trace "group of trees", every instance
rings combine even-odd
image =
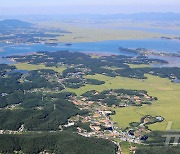
[[[57,72],[54,71],[49,69],[43,69],[39,70],[36,70],[28,72],[28,76],[26,77],[25,78],[26,81],[29,81],[27,82],[22,83],[21,86],[23,90],[28,90],[36,88],[44,88],[53,89],[58,88],[59,91],[63,89],[64,89],[64,87],[56,81],[52,82],[50,82],[49,83],[48,78],[53,78],[53,76],[56,77]]]
[[[180,148],[179,146],[175,147],[176,146],[166,146],[168,147],[160,146],[151,146],[153,147],[149,146],[151,147],[145,146],[147,147],[141,147],[136,150],[136,154],[161,154],[159,153],[166,154],[179,154]]]
[[[115,105],[117,106],[121,104],[122,103],[128,103],[128,105],[138,106],[142,106],[142,104],[151,104],[150,100],[151,101],[158,99],[156,97],[152,97],[148,98],[148,99],[143,96],[147,95],[148,97],[147,91],[143,90],[138,90],[120,89],[112,89],[110,90],[105,90],[100,93],[95,91],[95,90],[88,91],[83,94],[82,95],[82,96],[87,98],[89,101],[93,101],[97,102],[99,101],[103,103],[108,105],[109,106]],[[142,100],[140,104],[137,104],[135,100],[134,101],[134,96],[137,96],[141,98]]]
[[[98,80],[94,79],[89,79],[83,78],[81,75],[80,77],[76,78],[78,77],[74,78],[69,78],[63,81],[63,85],[64,83],[65,87],[72,88],[76,89],[81,87],[84,86],[86,85],[84,84],[99,85],[106,83],[103,81]]]
[[[86,81],[88,84],[97,85],[101,85],[105,83],[106,82],[95,79],[86,79]]]
[[[146,79],[145,74],[150,74],[164,78],[168,78],[172,80],[173,79],[177,78],[180,79],[180,68],[174,67],[169,67],[155,68],[151,68],[147,67],[149,68],[129,68],[116,70],[116,74],[117,72],[120,76],[132,78],[145,79]]]
[[[57,72],[56,72],[52,70],[48,70],[44,69],[45,70],[41,70],[29,71],[28,73],[24,79],[27,82],[20,82],[20,80],[23,74],[18,72],[6,73],[6,77],[1,76],[0,79],[0,85],[1,83],[0,89],[0,93],[11,93],[17,90],[29,90],[37,88],[43,88],[52,89],[57,89],[60,91],[64,89],[64,88],[61,84],[56,81],[52,82],[48,81],[48,79],[46,78],[50,77],[50,78],[54,76]]]
[[[19,79],[20,79],[22,74],[20,73],[11,73],[6,76],[7,77],[0,76],[0,86],[1,84],[0,89],[0,94],[3,93],[11,93],[19,89],[20,89],[21,86],[20,85]]]
[[[0,64],[0,76],[2,76],[6,74],[6,73],[15,69],[15,66],[11,66],[6,64]]]

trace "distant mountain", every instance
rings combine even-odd
[[[168,12],[166,13],[151,12],[147,13],[143,13],[125,14],[100,14],[93,14],[75,15],[63,15],[55,17],[56,16],[54,16],[50,18],[49,16],[49,20],[56,19],[66,20],[77,19],[85,19],[83,18],[90,20],[95,20],[99,21],[103,20],[103,21],[108,19],[109,20],[116,20],[120,19],[125,20],[127,19],[128,20],[147,21],[162,21],[167,22],[180,21],[180,13],[174,13]],[[47,20],[47,17],[46,18]]]
[[[141,20],[157,21],[180,21],[180,13],[158,13],[152,12],[150,13],[143,13],[127,14],[120,14],[114,15],[114,17],[122,19],[126,19]]]
[[[14,19],[7,19],[5,20],[0,21],[0,28],[7,28],[5,29],[10,28],[15,28],[13,29],[18,28],[30,28],[34,25],[32,24],[31,23],[18,20]]]

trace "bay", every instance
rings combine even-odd
[[[1,58],[3,57],[13,55],[22,55],[31,53],[39,51],[50,51],[48,52],[66,50],[74,52],[94,53],[115,54],[119,54],[128,55],[130,54],[120,52],[118,47],[129,48],[134,48],[132,49],[139,48],[144,48],[153,50],[158,51],[170,53],[179,53],[180,51],[180,41],[176,40],[170,40],[154,38],[155,39],[151,39],[131,40],[118,40],[95,42],[86,42],[72,43],[72,45],[66,45],[66,43],[60,43],[56,45],[58,46],[50,46],[43,44],[20,44],[16,45],[6,44],[0,44],[0,50],[1,48],[0,57],[0,63],[7,63],[9,62]]]

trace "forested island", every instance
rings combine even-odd
[[[131,49],[127,48],[119,47],[119,51],[122,52],[132,54],[144,56],[154,55],[155,56],[160,56],[175,57],[180,57],[180,54],[178,50],[177,53],[173,53],[171,52],[169,53],[161,51],[156,51],[144,48]]]

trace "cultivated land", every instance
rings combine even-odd
[[[16,68],[20,70],[26,70],[30,71],[31,70],[46,69],[50,69],[55,71],[59,73],[61,73],[66,69],[65,65],[63,68],[63,66],[56,68],[58,67],[48,67],[43,64],[36,65],[25,63],[19,63],[15,64]]]
[[[128,64],[130,68],[140,68],[149,67],[153,67],[151,65],[145,64],[136,65],[134,64]]]
[[[70,24],[57,22],[55,23],[43,23],[42,25],[43,27],[46,26],[49,28],[51,27],[56,28],[61,28],[66,30],[67,31],[72,32],[70,33],[64,34],[64,36],[61,36],[57,37],[58,41],[61,42],[94,42],[98,41],[115,40],[119,40],[138,39],[159,38],[163,36],[170,36],[157,33],[153,33],[137,30],[126,30],[118,28],[109,28],[103,25],[98,27],[99,26],[90,25],[92,26],[82,26],[82,24]]]
[[[173,121],[173,125],[172,128],[175,129],[180,129],[180,124],[179,119],[180,117],[178,113],[179,111],[180,104],[179,99],[180,101],[180,96],[179,94],[180,88],[179,84],[170,82],[170,80],[150,75],[145,75],[149,78],[145,80],[132,79],[121,77],[117,77],[113,78],[98,74],[96,75],[92,75],[86,76],[86,78],[99,79],[97,80],[105,81],[105,84],[101,85],[85,85],[85,86],[78,89],[72,89],[68,88],[68,90],[74,92],[79,95],[80,95],[87,91],[96,89],[97,91],[101,91],[109,89],[117,89],[121,88],[128,89],[147,90],[148,94],[152,96],[157,96],[158,100],[153,102],[152,106],[146,105],[141,106],[143,107],[137,107],[117,108],[115,109],[116,113],[116,114],[112,116],[113,121],[117,122],[120,127],[125,128],[132,122],[139,122],[141,118],[145,115],[159,116],[159,115],[165,118],[164,122],[154,124],[149,126],[150,129],[155,130],[160,130],[165,131],[168,121]]]
[[[129,150],[130,146],[128,142],[125,142],[124,141],[120,142],[120,143],[123,154],[129,154],[130,153]]]

